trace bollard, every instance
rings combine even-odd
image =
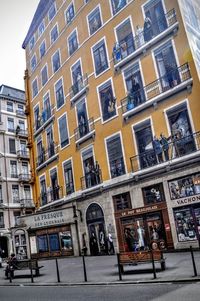
[[[192,260],[193,267],[194,273],[195,278],[197,275],[197,271],[195,262],[193,250],[192,246],[190,246],[190,249]]]
[[[34,283],[33,274],[32,265],[32,261],[30,261],[30,265],[31,279],[31,283]]]
[[[12,282],[12,272],[9,267],[9,280],[11,284]]]
[[[153,269],[153,276],[155,280],[157,278],[156,273],[155,265],[153,253],[153,252],[152,248],[150,252],[151,252],[152,265]]]
[[[121,254],[117,253],[117,259],[118,269],[119,279],[121,282],[122,278],[121,268],[120,261],[120,255]]]
[[[86,270],[85,257],[83,253],[82,255],[83,266],[84,274],[84,279],[86,283],[87,281],[87,274]]]
[[[57,277],[57,281],[60,282],[60,276],[59,271],[57,258],[55,259],[56,261],[56,265]]]

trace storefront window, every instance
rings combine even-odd
[[[42,252],[48,252],[48,248],[47,235],[39,235],[41,236],[37,236],[38,249],[39,253]]]
[[[175,180],[169,182],[169,186],[170,196],[172,200],[178,199],[180,198],[192,196],[198,194],[200,194],[200,174],[194,174],[196,175],[191,175],[186,177]]]
[[[128,209],[131,209],[132,208],[131,204],[130,193],[128,192],[126,193],[125,193],[114,196],[113,197],[114,204],[115,210],[116,211]]]
[[[153,186],[146,187],[142,189],[143,193],[144,201],[145,204],[151,204],[163,201],[165,201],[164,193],[163,188],[163,186],[160,182],[159,184],[151,185]]]
[[[187,207],[189,208],[183,208],[174,210],[174,214],[176,226],[177,235],[178,237],[178,241],[186,241],[197,240],[195,225],[194,215],[192,211],[192,207]]]
[[[67,251],[72,250],[72,240],[71,233],[68,231],[64,232],[60,232],[60,234],[61,246],[62,250]]]
[[[49,234],[49,241],[50,251],[58,251],[60,250],[59,239],[58,234],[56,233],[54,234]]]

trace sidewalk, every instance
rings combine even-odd
[[[82,257],[59,258],[58,263],[60,278],[60,283],[58,283],[56,268],[56,259],[39,261],[39,265],[45,266],[40,271],[42,276],[34,277],[34,283],[31,283],[30,271],[26,270],[16,272],[16,276],[11,283],[4,277],[4,268],[0,268],[0,286],[11,285],[46,285],[44,286],[53,285],[83,285],[87,284],[92,285],[113,285],[125,283],[144,283],[167,282],[181,282],[200,281],[200,251],[196,251],[194,255],[198,277],[194,277],[194,273],[191,256],[190,252],[172,253],[163,254],[166,259],[166,271],[161,271],[159,263],[156,263],[156,279],[153,278],[152,265],[150,264],[140,264],[136,266],[125,266],[125,274],[122,275],[122,281],[119,280],[117,261],[117,255],[109,256],[85,257],[87,276],[88,283],[84,281],[84,275]]]

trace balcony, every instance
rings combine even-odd
[[[73,193],[74,191],[74,183],[72,182],[70,182],[66,184],[66,195],[69,195]]]
[[[134,156],[130,158],[132,170],[133,173],[143,170],[151,170],[157,166],[158,170],[164,167],[165,171],[169,169],[170,170],[172,166],[177,164],[181,162],[185,165],[190,163],[189,157],[194,164],[194,157],[198,155],[199,157],[200,143],[200,132],[197,132],[190,135],[188,135],[182,138],[178,138],[178,135],[174,136],[168,144],[168,146],[157,156],[153,148],[138,155]]]
[[[80,179],[81,181],[81,186],[82,190],[83,190],[94,187],[102,183],[102,174],[100,168],[99,170],[95,172],[95,170],[91,170],[90,172],[84,174],[86,175]]]
[[[16,132],[16,136],[18,136],[20,138],[28,138],[28,130],[22,129],[18,126],[17,125]]]
[[[36,123],[35,122],[34,131],[34,137],[35,137],[41,133],[54,119],[54,107],[52,107],[48,110],[43,110],[41,116],[41,120],[39,117],[38,119]]]
[[[81,76],[74,85],[72,85],[69,91],[70,96],[71,104],[74,104],[83,94],[87,93],[89,87],[88,82],[88,78],[87,74],[84,74],[84,76]]]
[[[16,109],[16,115],[20,117],[25,117],[25,111],[23,110],[18,109],[17,111]]]
[[[20,206],[24,208],[35,208],[35,203],[34,205],[33,199],[28,199],[24,198],[26,199],[20,199]]]
[[[58,187],[60,186],[52,188],[51,189],[50,187],[48,191],[41,194],[40,197],[40,206],[43,206],[47,204],[63,198],[63,191],[62,187]]]
[[[36,166],[37,170],[38,171],[45,167],[52,162],[57,159],[59,155],[58,152],[58,148],[57,144],[53,143],[45,150],[44,147],[41,151],[41,153],[37,158],[37,163],[36,161],[37,168]]]
[[[172,72],[167,73],[162,77],[142,88],[129,93],[128,96],[121,101],[122,113],[123,117],[125,121],[137,113],[153,105],[154,107],[158,102],[163,100],[187,88],[190,93],[193,80],[192,79],[188,63],[185,63],[179,67],[172,69]]]
[[[114,63],[114,67],[117,72],[121,68],[126,64],[140,55],[146,53],[147,50],[154,45],[159,42],[163,39],[171,34],[175,34],[178,29],[178,24],[175,9],[173,9],[165,14],[165,18],[162,17],[155,22],[152,22],[151,33],[145,32],[143,31],[137,35],[133,38],[132,45],[128,45],[124,42],[119,45],[118,47],[114,47],[113,55]]]
[[[29,183],[33,180],[32,179],[31,173],[20,173],[19,176],[19,182],[24,183]]]
[[[17,172],[15,173],[11,173],[11,178],[18,178],[18,176],[19,176]]]
[[[80,145],[86,141],[91,138],[94,139],[95,133],[94,119],[93,118],[89,118],[91,119],[86,120],[86,122],[79,123],[79,126],[74,130],[75,140],[77,148],[79,148]]]
[[[25,160],[25,159],[29,160],[29,151],[27,150],[21,149],[17,151],[17,157],[18,159],[22,159]]]

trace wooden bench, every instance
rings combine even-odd
[[[38,260],[32,260],[26,259],[28,260],[20,260],[13,262],[9,267],[9,263],[7,267],[6,266],[5,275],[8,279],[11,274],[12,279],[14,276],[15,271],[26,270],[31,270],[35,271],[35,276],[39,276],[40,274],[40,269],[44,266],[39,266],[38,264]]]
[[[163,252],[159,250],[154,250],[152,251],[146,251],[128,252],[122,252],[118,254],[118,263],[122,273],[124,272],[123,266],[126,265],[136,265],[144,263],[152,263],[152,254],[153,252],[153,256],[154,262],[158,262],[161,264],[161,268],[162,272],[166,267],[165,263],[165,259],[163,256]]]

